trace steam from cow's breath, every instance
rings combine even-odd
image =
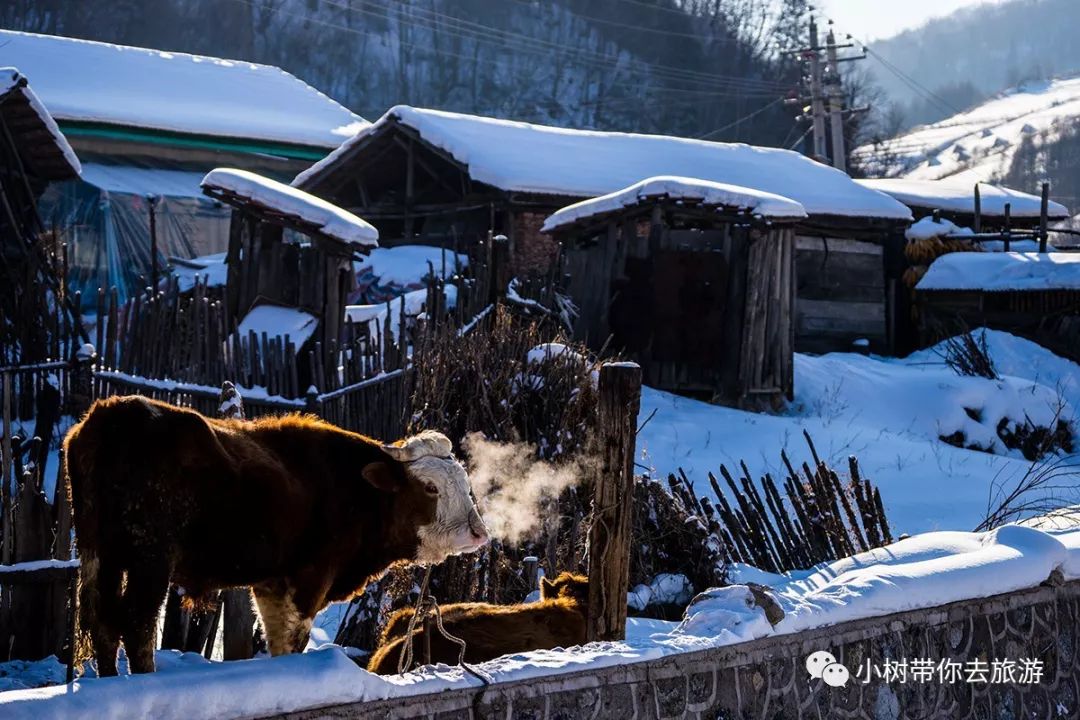
[[[555,504],[563,491],[578,484],[583,473],[580,464],[555,464],[536,459],[535,447],[522,443],[509,443],[490,441],[478,432],[465,438],[464,448],[469,459],[471,485],[492,538],[511,544],[534,539],[543,528],[545,520],[554,519]]]

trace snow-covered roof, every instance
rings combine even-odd
[[[637,205],[652,199],[667,198],[695,204],[744,211],[752,215],[765,218],[803,219],[807,217],[806,211],[801,204],[782,196],[753,189],[693,178],[670,176],[659,176],[643,180],[621,190],[564,207],[547,218],[542,228],[542,232],[550,232],[573,223]]]
[[[848,175],[787,150],[665,136],[569,129],[399,105],[296,178],[294,186],[308,187],[349,157],[349,151],[363,140],[392,124],[402,124],[417,133],[422,139],[468,167],[469,175],[476,180],[503,190],[584,198],[591,198],[620,190],[645,178],[668,174],[736,185],[779,195],[801,203],[808,214],[910,220],[909,208],[887,196],[854,183]]]
[[[1080,254],[1056,252],[1043,253],[1025,252],[956,252],[941,256],[934,261],[916,287],[917,290],[974,290],[990,292],[1058,290],[1080,290]]]
[[[3,62],[12,64],[31,77],[34,87],[55,118],[202,135],[268,141],[331,149],[366,125],[366,121],[281,68],[247,62],[28,33],[0,30]]]
[[[98,163],[86,163],[83,167],[82,180],[103,190],[113,193],[134,195],[197,198],[209,203],[201,189],[200,184],[206,173],[157,168],[139,167],[127,165],[109,165]]]
[[[226,168],[219,168],[208,172],[200,183],[207,194],[235,205],[252,204],[299,220],[305,224],[315,225],[319,233],[351,245],[372,248],[378,246],[378,232],[376,228],[355,215],[309,193],[248,171]]]
[[[67,140],[46,108],[35,93],[29,86],[27,78],[15,67],[2,67],[0,71],[0,101],[7,104],[3,112],[7,114],[14,105],[9,96],[13,93],[17,93],[30,113],[35,116],[41,127],[50,138],[51,152],[45,152],[36,148],[26,147],[26,143],[19,142],[21,154],[27,155],[36,161],[31,169],[47,180],[56,180],[67,179],[78,176],[81,170],[80,162]],[[9,122],[12,132],[17,136],[26,131],[14,126],[22,124]]]
[[[861,179],[855,181],[862,185],[887,194],[910,207],[934,209],[952,213],[975,214],[974,191],[975,181],[967,182],[961,178],[950,178],[945,180],[891,179]],[[1015,218],[1026,217],[1039,218],[1041,211],[1041,198],[1035,195],[979,181],[980,207],[982,216],[1000,217],[1004,215],[1006,203],[1010,204],[1010,215]],[[1051,219],[1063,219],[1069,216],[1069,211],[1065,206],[1051,200],[1048,204],[1048,214]]]
[[[311,338],[318,326],[318,319],[314,316],[296,308],[267,305],[258,305],[250,310],[239,323],[237,333],[242,338],[247,338],[252,331],[258,337],[265,333],[269,338],[289,336],[290,341],[298,348]]]
[[[911,225],[905,232],[905,239],[912,241],[927,240],[935,237],[954,236],[971,236],[975,234],[970,228],[959,226],[945,218],[935,221],[932,216],[926,216]]]
[[[1047,82],[1031,83],[1010,90],[974,108],[931,124],[918,127],[876,146],[870,144],[854,149],[854,155],[870,170],[889,171],[889,167],[875,167],[883,161],[891,165],[899,163],[901,176],[911,179],[943,179],[969,171],[982,180],[991,181],[1004,179],[1016,153],[1027,137],[1038,145],[1044,132],[1051,140],[1065,127],[1071,127],[1073,119],[1080,114],[1080,77]]]

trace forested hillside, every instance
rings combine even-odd
[[[877,81],[892,101],[902,108],[904,124],[910,126],[935,121],[966,109],[1004,89],[1026,82],[1051,79],[1080,71],[1080,44],[1075,41],[1076,28],[1080,25],[1080,3],[1075,0],[1013,0],[997,4],[989,3],[958,11],[945,18],[933,20],[923,27],[872,44],[872,50],[907,75],[906,79],[890,71],[877,61],[870,63]]]
[[[66,0],[12,0],[0,12],[3,27],[269,63],[289,70],[371,120],[394,104],[405,103],[573,126],[669,133],[791,146],[803,131],[782,99],[798,85],[799,67],[779,52],[803,37],[806,0],[680,0],[308,0],[119,0],[115,2],[70,2]]]

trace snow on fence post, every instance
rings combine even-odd
[[[586,629],[588,641],[624,639],[627,610],[626,596],[629,576],[632,507],[634,484],[633,462],[641,388],[642,369],[635,363],[607,363],[600,368],[598,388],[597,470],[593,480],[592,524],[589,533],[589,605]]]
[[[236,588],[221,592],[218,616],[225,615],[222,632],[223,660],[250,659],[254,654],[255,617],[250,590]],[[242,399],[232,382],[225,381],[222,386],[219,402],[219,413],[223,418],[244,419]],[[210,628],[207,656],[212,649],[218,622],[216,616]]]

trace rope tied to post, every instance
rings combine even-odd
[[[465,663],[466,641],[450,633],[444,626],[440,608],[436,599],[429,591],[432,567],[428,565],[421,583],[417,602],[407,628],[404,641],[399,655],[397,671],[400,674],[410,670],[414,663],[414,637],[418,624],[424,621],[430,615],[434,616],[436,626],[440,634],[449,641],[459,646],[458,664],[481,681],[485,688],[494,681],[489,675]]]

